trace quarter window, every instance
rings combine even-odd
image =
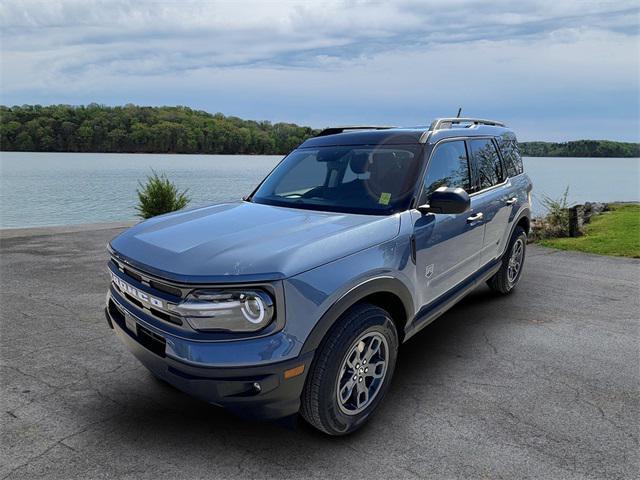
[[[502,155],[507,177],[514,177],[522,173],[523,173],[523,165],[518,146],[517,141],[512,139],[502,139],[500,142],[500,148]]]
[[[469,141],[472,160],[472,169],[474,173],[476,190],[482,190],[501,183],[504,179],[501,162],[493,142],[489,139],[476,139]]]
[[[459,187],[469,191],[470,181],[468,159],[465,146],[464,141],[452,141],[442,143],[437,146],[430,159],[427,172],[424,183],[424,189],[421,203],[427,203],[429,196],[437,189],[444,186],[453,188]]]

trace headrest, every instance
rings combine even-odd
[[[384,191],[392,194],[394,197],[399,194],[405,192],[407,177],[406,173],[408,164],[411,160],[408,158],[398,158],[393,152],[385,151],[374,153],[372,164],[370,168],[371,176],[369,181],[371,189],[376,196],[378,192]]]
[[[373,161],[370,169],[372,176],[383,180],[385,176],[392,174],[402,169],[403,163],[395,156],[393,152],[381,152],[373,153]]]
[[[361,153],[354,153],[350,161],[349,165],[351,170],[356,174],[362,174],[367,171],[369,155],[366,151]]]

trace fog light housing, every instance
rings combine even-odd
[[[219,290],[207,290],[194,290],[182,302],[175,306],[174,310],[184,318],[193,329],[204,331],[255,332],[267,326],[272,320],[274,316],[274,303],[270,295],[262,290],[245,289]]]

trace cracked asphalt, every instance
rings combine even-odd
[[[517,291],[507,298],[495,297],[483,286],[402,347],[394,383],[380,410],[367,427],[348,438],[327,438],[294,419],[275,423],[252,423],[193,399],[157,381],[130,355],[107,327],[102,310],[107,284],[105,243],[120,230],[106,227],[100,230],[48,234],[48,230],[0,232],[0,323],[1,420],[0,479],[49,478],[69,479],[256,478],[452,478],[502,479],[525,478],[639,478],[639,412],[640,402],[639,313],[640,261],[560,252],[529,246],[524,276]]]

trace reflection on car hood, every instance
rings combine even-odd
[[[141,223],[124,232],[111,242],[111,247],[133,265],[148,272],[177,282],[192,283],[253,281],[285,278],[391,239],[399,233],[399,215],[377,216],[324,212],[271,206],[244,202],[217,205],[159,216]]]

